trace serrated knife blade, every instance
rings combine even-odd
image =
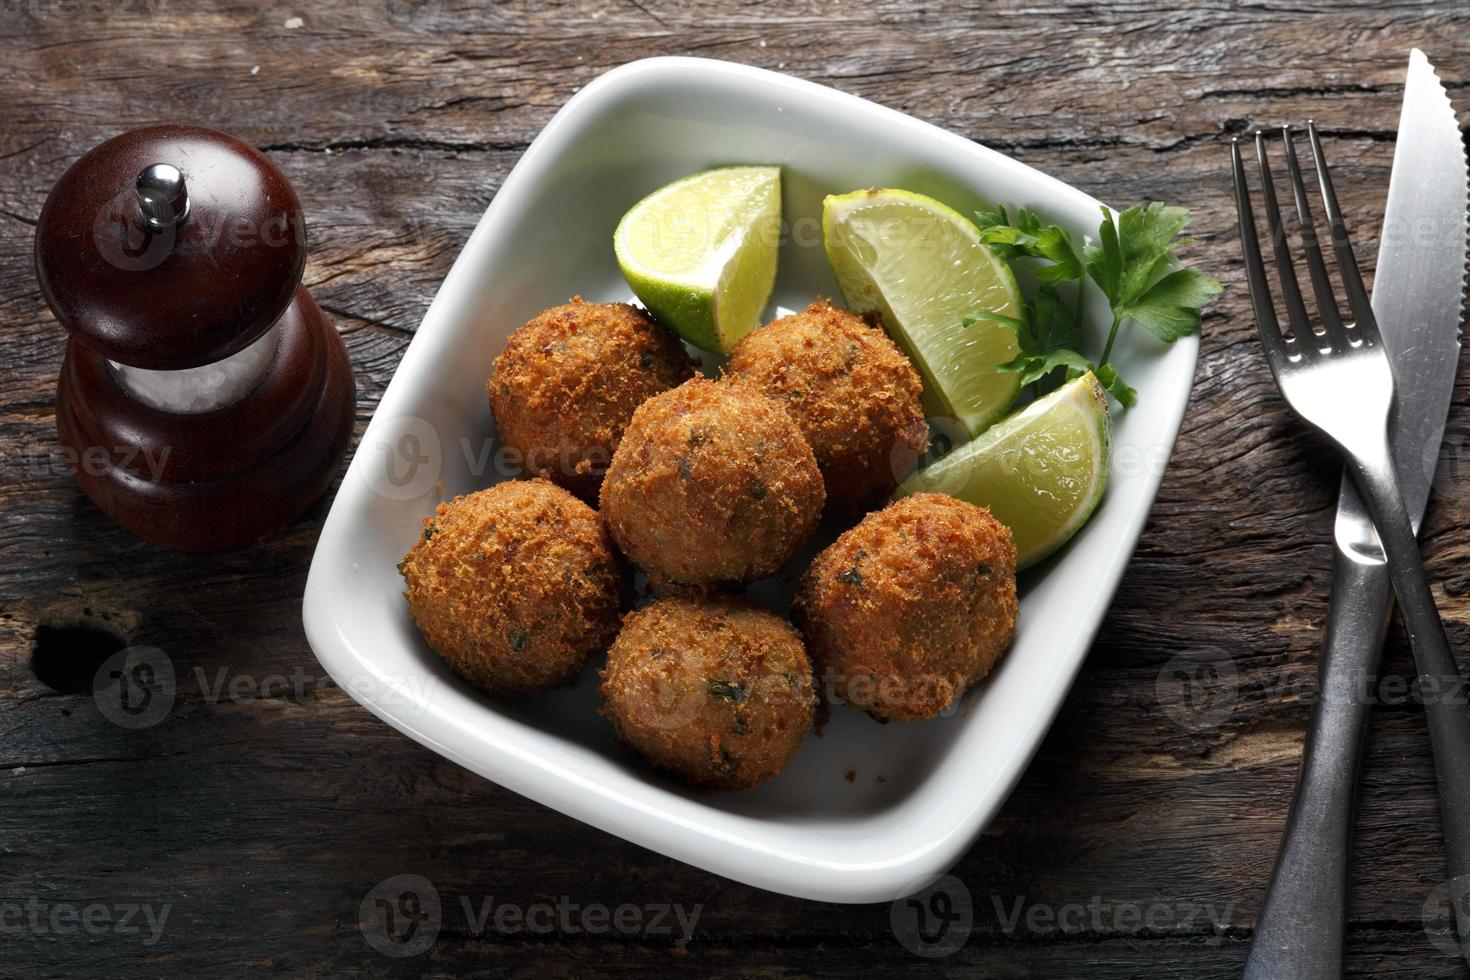
[[[1398,401],[1393,433],[1395,457],[1405,502],[1417,526],[1428,500],[1453,389],[1459,353],[1467,255],[1467,211],[1470,207],[1470,181],[1463,139],[1448,95],[1424,53],[1416,48],[1411,53],[1371,302],[1394,370]],[[1351,484],[1346,479],[1339,514],[1341,520]]]

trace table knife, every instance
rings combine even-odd
[[[1333,583],[1316,699],[1308,729],[1295,796],[1244,974],[1247,980],[1336,980],[1342,976],[1351,835],[1362,748],[1382,646],[1393,603],[1386,566],[1365,507],[1350,481],[1344,476],[1336,519]],[[1428,500],[1456,375],[1467,253],[1467,212],[1470,202],[1465,151],[1456,117],[1445,91],[1424,53],[1415,48],[1411,53],[1371,302],[1394,370],[1399,396],[1392,428],[1395,462],[1416,531]],[[1451,875],[1470,870],[1470,821],[1455,812],[1454,801],[1441,799]],[[1436,769],[1459,768],[1462,784],[1470,773],[1470,759],[1451,758],[1436,748]],[[1462,945],[1467,940],[1466,906],[1458,923]]]

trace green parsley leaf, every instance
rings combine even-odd
[[[963,326],[969,326],[978,321],[991,321],[1000,323],[1012,329],[1019,331],[1030,329],[1025,319],[1011,317],[995,311],[982,309],[973,311],[962,319]]]
[[[1010,361],[998,366],[998,370],[1005,372],[1020,372],[1022,386],[1032,384],[1046,378],[1059,368],[1065,368],[1069,379],[1083,374],[1092,369],[1092,365],[1085,357],[1073,350],[1065,349],[1058,349],[1042,355],[1019,355]]]
[[[1158,279],[1142,296],[1124,308],[1123,313],[1141,323],[1162,340],[1170,342],[1197,332],[1200,326],[1202,307],[1221,291],[1220,285],[1214,280],[1192,269],[1179,268]]]
[[[1084,259],[1074,245],[1069,232],[1059,225],[1043,225],[1037,214],[1021,207],[1012,223],[1004,206],[998,206],[995,212],[977,212],[982,242],[990,246],[1009,261],[1022,257],[1043,259],[1050,263],[1032,268],[1031,273],[1039,282],[1053,284],[1081,279],[1084,271]]]
[[[1119,244],[1117,227],[1110,213],[1104,208],[1102,224],[1099,229],[1099,244],[1086,246],[1084,250],[1088,274],[1099,286],[1111,304],[1116,302],[1120,294],[1123,262],[1123,253]]]
[[[1034,300],[1025,304],[1025,320],[1020,320],[988,311],[977,311],[965,320],[967,324],[980,319],[994,320],[1016,331],[1020,354],[997,368],[1002,371],[1020,373],[1022,386],[1036,383],[1061,368],[1082,373],[1092,368],[1091,363],[1076,350],[1081,344],[1081,330],[1074,313],[1064,304],[1053,285],[1042,285]]]
[[[1118,235],[1123,254],[1123,265],[1121,305],[1129,305],[1157,279],[1174,259],[1173,243],[1190,221],[1186,208],[1153,202],[1147,205],[1133,205],[1118,217]]]
[[[1162,340],[1169,343],[1198,331],[1201,308],[1222,290],[1219,282],[1201,273],[1179,267],[1174,248],[1188,241],[1179,237],[1190,221],[1187,209],[1155,203],[1134,205],[1115,217],[1104,208],[1098,244],[1086,247],[1087,272],[1107,296],[1116,321],[1103,356],[1106,361],[1119,321],[1134,318]]]
[[[1096,371],[1096,375],[1100,383],[1109,394],[1126,408],[1131,407],[1135,404],[1137,396],[1136,390],[1126,384],[1118,374],[1114,366],[1109,362],[1100,366]]]
[[[1039,289],[1035,298],[1028,306],[1034,337],[1041,349],[1047,351],[1063,348],[1079,348],[1082,342],[1081,328],[1072,311],[1064,304],[1054,287],[1044,284]]]

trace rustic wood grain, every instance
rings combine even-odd
[[[987,977],[1238,977],[1292,788],[1326,602],[1336,463],[1284,413],[1251,337],[1224,163],[1224,139],[1256,127],[1313,116],[1327,133],[1350,223],[1370,241],[1382,211],[1407,48],[1425,47],[1470,121],[1470,9],[1457,2],[1266,0],[1242,5],[1071,2],[972,4],[625,0],[481,5],[445,0],[280,5],[0,0],[0,679],[0,910],[5,902],[170,905],[162,939],[5,932],[0,975],[402,976],[581,975],[859,976],[940,972]],[[472,776],[382,725],[323,677],[298,625],[305,570],[326,505],[256,548],[211,558],[167,555],[113,527],[82,498],[57,451],[51,404],[63,346],[43,307],[30,264],[34,219],[53,180],[86,148],[126,127],[177,119],[228,129],[264,149],[285,169],[307,209],[312,249],[306,282],[343,331],[358,376],[360,432],[451,261],[519,154],[567,97],[604,70],[640,56],[677,53],[730,59],[791,72],[893,106],[1002,150],[1115,204],[1150,197],[1188,204],[1197,216],[1191,259],[1224,281],[1229,292],[1207,319],[1192,408],[1144,537],[1083,672],[1045,744],[1000,816],[955,870],[974,900],[974,929],[963,949],[938,962],[913,957],[893,938],[887,906],[847,907],[791,900],[734,884],[614,839]],[[1361,803],[1349,940],[1350,975],[1413,978],[1470,976],[1426,931],[1422,909],[1444,871],[1423,713],[1409,702],[1375,710]],[[166,651],[180,669],[179,699],[165,724],[133,732],[108,723],[87,694],[58,694],[35,679],[30,656],[39,625],[89,620]],[[1424,544],[1454,644],[1470,651],[1470,373],[1463,370]],[[694,937],[476,934],[458,902],[680,903],[704,906]],[[396,961],[369,948],[357,929],[358,904],[378,881],[405,872],[432,880],[445,902],[445,929],[424,957]],[[1157,679],[1179,653],[1207,656],[1237,672],[1233,703],[1216,724],[1191,724],[1200,707]],[[1091,904],[1104,911],[1102,928],[1006,930],[1003,915],[1017,903],[1049,909]],[[296,680],[214,700],[213,678]],[[1157,929],[1114,922],[1121,907],[1165,909]],[[1413,675],[1404,640],[1394,634],[1384,675]],[[1188,913],[1204,904],[1224,913],[1219,931]]]

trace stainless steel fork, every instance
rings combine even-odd
[[[1285,128],[1285,155],[1300,224],[1302,243],[1322,331],[1316,331],[1301,294],[1277,204],[1264,137],[1257,131],[1255,138],[1262,197],[1290,334],[1282,334],[1260,250],[1238,139],[1231,144],[1235,191],[1247,280],[1260,336],[1275,380],[1291,410],[1336,445],[1371,515],[1411,642],[1433,750],[1451,883],[1448,896],[1454,905],[1462,951],[1470,938],[1470,715],[1461,678],[1431,592],[1390,453],[1388,420],[1394,404],[1394,379],[1331,182],[1315,125],[1307,126],[1319,188],[1351,320],[1342,318],[1322,255],[1290,128]],[[1312,929],[1315,923],[1304,921],[1300,928]]]

